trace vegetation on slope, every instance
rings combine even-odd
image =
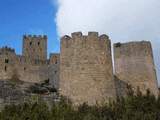
[[[135,95],[131,89],[128,90],[128,94],[126,97],[118,98],[114,101],[109,103],[102,106],[97,105],[93,106],[89,106],[86,104],[81,105],[77,108],[76,109],[72,107],[72,105],[70,101],[63,98],[58,102],[53,102],[53,106],[49,108],[45,102],[40,100],[36,102],[27,102],[23,104],[17,105],[9,105],[5,107],[5,109],[0,112],[0,120],[160,120],[160,96],[157,98],[149,92],[149,89],[146,94],[147,95],[142,95],[140,91],[138,91]]]

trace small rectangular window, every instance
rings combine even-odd
[[[5,59],[5,63],[9,63],[9,60],[7,59]]]

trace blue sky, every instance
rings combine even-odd
[[[48,54],[52,52],[60,52],[59,36],[62,36],[66,34],[71,34],[72,32],[81,31],[85,34],[89,31],[96,31],[101,34],[105,34],[109,35],[112,43],[121,42],[136,41],[147,40],[151,41],[153,48],[154,54],[154,58],[157,71],[157,75],[159,80],[159,86],[160,84],[160,62],[159,64],[160,56],[160,15],[158,11],[160,11],[160,0],[98,0],[0,0],[0,47],[1,47],[6,45],[16,49],[17,54],[21,54],[22,50],[22,38],[24,34],[46,34],[48,37]],[[53,4],[57,2],[59,4]]]
[[[21,54],[22,50],[22,39],[24,34],[38,34],[36,35],[42,34],[46,34],[48,37],[48,53],[51,52],[59,52],[59,41],[57,35],[56,28],[56,24],[54,19],[56,14],[57,8],[50,0],[0,0],[0,47],[1,47],[6,45],[16,49],[17,54]]]

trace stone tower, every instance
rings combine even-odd
[[[34,35],[35,36],[28,35],[30,36],[24,36],[23,39],[23,56],[24,56],[29,59],[32,60],[38,60],[43,61],[47,60],[47,36],[40,36],[42,35],[38,36]]]
[[[144,94],[146,91],[146,89],[150,89],[150,91],[156,95],[158,94],[158,86],[157,81],[155,68],[154,63],[152,50],[151,43],[147,41],[142,41],[140,42],[135,42],[123,43],[125,44],[118,43],[114,44],[114,56],[115,70],[115,74],[118,80],[122,83],[130,84],[134,89],[137,89],[137,86]],[[121,88],[122,86],[118,88],[118,92],[120,92],[120,91],[125,88]]]
[[[78,33],[72,33],[72,37],[68,36],[65,36],[61,38],[61,42],[60,67],[60,79],[59,88],[61,94],[69,98],[70,98],[74,105],[76,105],[81,104],[85,102],[91,105],[98,103],[103,103],[106,99],[113,98],[116,96],[115,84],[114,85],[113,74],[112,62],[111,53],[111,44],[109,39],[107,35],[103,35],[99,36],[97,32],[90,32],[89,31],[88,36],[83,36],[81,32],[76,32]]]

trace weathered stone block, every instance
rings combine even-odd
[[[118,43],[114,44],[114,58],[115,74],[117,78],[121,81],[126,82],[124,83],[129,84],[136,90],[138,86],[142,92],[145,93],[147,89],[150,89],[151,92],[157,96],[158,94],[158,86],[156,74],[155,67],[154,63],[152,50],[151,43],[147,41],[142,41],[140,42],[136,42],[122,43],[124,44]]]
[[[101,37],[103,36],[99,37],[97,32],[89,32],[88,36],[82,36],[81,33],[76,33],[72,34],[72,37],[62,37],[61,42],[60,66],[60,81],[59,85],[61,94],[70,98],[72,102],[76,105],[86,102],[90,105],[92,105],[98,103],[102,103],[106,100],[115,98],[116,94],[115,90],[115,86],[113,78],[113,72],[111,54],[111,46],[110,41],[107,36]],[[66,46],[66,41],[68,45],[68,47],[66,47]],[[69,41],[74,41],[72,42],[67,42]],[[69,40],[67,39],[70,38]]]

